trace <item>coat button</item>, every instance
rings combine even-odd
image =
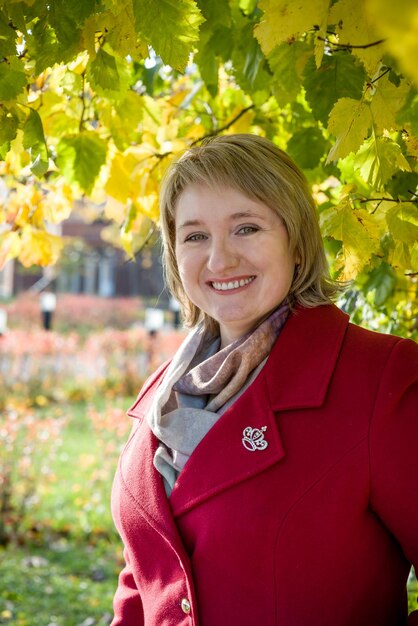
[[[183,598],[181,601],[181,607],[182,611],[186,614],[190,614],[191,610],[191,606],[189,601],[187,598]]]

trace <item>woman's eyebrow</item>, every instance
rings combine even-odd
[[[204,223],[200,220],[195,219],[193,220],[187,220],[177,226],[177,230],[179,230],[183,229],[187,227],[194,226],[192,227],[199,226],[200,226]]]
[[[266,218],[258,213],[252,210],[244,210],[246,211],[241,211],[231,214],[229,217],[230,220],[237,220],[247,218],[245,219],[251,218],[255,218],[260,219],[266,221]],[[183,222],[178,225],[177,228],[178,231],[188,227],[193,227],[200,226],[204,225],[204,221],[197,219],[191,219]]]

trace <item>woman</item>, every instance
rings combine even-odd
[[[375,334],[350,324],[347,316],[330,303],[338,288],[329,278],[315,208],[304,177],[288,156],[266,139],[250,135],[222,136],[189,151],[168,171],[161,193],[161,217],[167,283],[182,306],[185,320],[193,329],[171,362],[161,367],[147,382],[129,413],[136,423],[117,470],[113,493],[113,515],[125,546],[126,566],[121,573],[115,599],[114,626],[399,626],[407,624],[406,580],[412,563],[418,564],[418,472],[416,467],[418,432],[418,348],[413,341]],[[418,612],[410,616],[408,624],[418,624]]]

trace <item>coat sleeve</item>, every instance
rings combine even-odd
[[[370,435],[371,504],[373,509],[398,541],[408,561],[413,565],[418,574],[418,470],[417,466],[418,452],[418,347],[413,341],[402,339],[395,344],[385,368],[376,400]],[[418,626],[418,611],[414,611],[409,617],[408,626]]]
[[[114,612],[114,616],[110,626],[144,626],[144,621],[143,612],[141,599],[135,583],[131,568],[128,551],[124,549],[125,566],[120,573],[119,577],[118,586],[114,598],[113,604]]]

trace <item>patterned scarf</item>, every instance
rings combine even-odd
[[[154,466],[164,476],[167,495],[169,494],[179,473],[196,447],[224,411],[253,380],[254,373],[258,374],[289,315],[289,305],[286,300],[254,330],[219,351],[220,339],[204,332],[203,328],[199,327],[190,333],[178,350],[168,368],[162,383],[158,388],[150,412],[147,417],[150,427],[161,443],[154,456]]]

